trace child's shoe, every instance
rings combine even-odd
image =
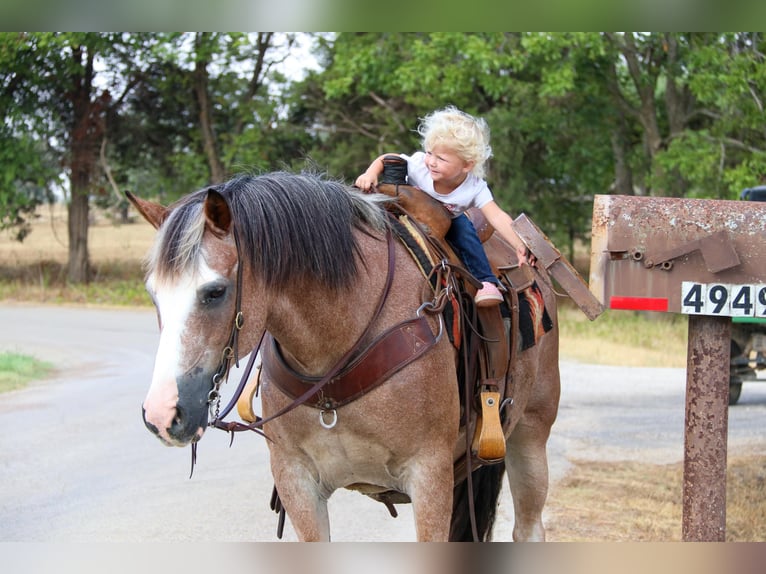
[[[482,288],[477,291],[475,297],[475,302],[478,307],[487,307],[497,305],[503,301],[503,297],[496,285],[490,282],[482,282]]]

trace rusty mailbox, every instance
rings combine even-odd
[[[714,200],[600,195],[595,198],[594,206],[590,280],[590,290],[607,308],[659,311],[712,316],[739,316],[766,317],[766,203]]]
[[[725,541],[725,501],[728,411],[729,350],[732,317],[766,318],[766,203],[694,199],[599,195],[595,197],[592,228],[590,290],[606,308],[681,313],[689,316],[684,450],[683,539],[690,541]]]

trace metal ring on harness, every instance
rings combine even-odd
[[[422,312],[426,312],[433,313],[437,308],[432,302],[428,301],[422,304],[417,310],[416,315],[421,318]],[[442,317],[441,313],[437,313],[437,317],[439,322],[439,329],[437,334],[435,337],[435,341],[438,342],[441,338],[443,333],[444,327],[443,317]]]
[[[336,426],[338,418],[336,409],[331,409],[332,418],[330,423],[326,423],[324,419],[324,414],[329,411],[320,410],[319,415],[319,420],[322,427],[326,429],[331,429]]]

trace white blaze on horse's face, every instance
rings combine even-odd
[[[206,265],[203,256],[197,269],[183,274],[172,282],[158,281],[154,274],[149,276],[146,284],[157,309],[160,326],[160,339],[150,388],[143,405],[145,422],[166,444],[180,446],[199,439],[204,432],[207,416],[207,385],[213,386],[211,369],[216,369],[216,359],[223,347],[210,348],[199,322],[205,320],[211,301],[223,304],[231,281]],[[226,309],[217,309],[223,314]]]

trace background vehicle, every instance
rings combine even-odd
[[[740,397],[743,382],[761,380],[766,382],[766,378],[758,379],[757,371],[766,370],[766,319],[760,318],[732,317],[731,334],[730,384],[729,395],[729,406],[737,403]],[[754,201],[766,201],[766,185],[743,190],[739,199]]]

